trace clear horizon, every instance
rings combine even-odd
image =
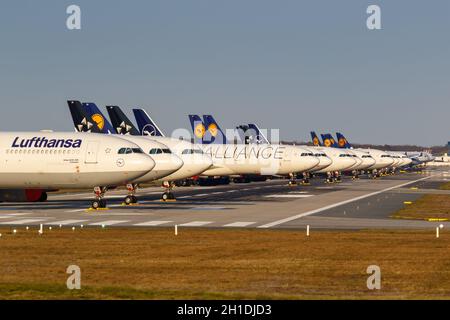
[[[423,1],[338,1],[250,0],[209,1],[205,0],[179,1],[86,1],[19,0],[2,2],[0,13],[0,37],[2,41],[0,84],[2,91],[1,131],[29,131],[47,129],[58,131],[72,131],[72,122],[65,100],[74,99],[95,103],[105,111],[105,105],[120,105],[132,119],[131,107],[143,107],[168,135],[176,128],[190,128],[187,114],[213,114],[223,128],[232,128],[239,124],[255,122],[262,128],[279,128],[282,141],[309,141],[309,132],[343,132],[352,143],[434,146],[445,145],[450,139],[449,125],[450,115],[450,43],[447,39],[450,28],[450,2],[445,0]],[[82,29],[70,31],[66,27],[66,8],[72,4],[80,5],[82,13]],[[382,12],[382,30],[369,31],[366,27],[367,7],[372,4],[380,5]]]

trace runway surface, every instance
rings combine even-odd
[[[140,205],[128,207],[121,204],[126,191],[114,191],[107,194],[109,210],[92,212],[87,210],[93,197],[91,193],[84,193],[49,195],[49,202],[34,204],[0,204],[0,226],[35,226],[43,224],[47,226],[125,227],[167,227],[177,225],[181,227],[259,228],[264,229],[276,228],[303,229],[308,225],[315,229],[410,228],[435,228],[436,222],[390,219],[391,214],[404,206],[403,201],[414,201],[425,193],[437,193],[450,194],[448,191],[437,190],[440,184],[450,178],[449,170],[444,169],[431,169],[422,174],[414,173],[399,174],[375,180],[364,178],[354,181],[345,177],[342,183],[326,185],[322,179],[314,179],[310,186],[287,187],[287,180],[278,180],[211,187],[181,187],[174,190],[178,201],[165,203],[159,200],[163,189],[157,187],[138,190]]]

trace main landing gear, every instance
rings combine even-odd
[[[174,184],[170,182],[165,182],[167,181],[163,182],[162,187],[166,189],[166,191],[162,194],[161,201],[167,202],[168,201],[176,201],[176,199],[174,195],[171,191],[173,190],[174,186]]]
[[[130,205],[137,204],[138,202],[137,197],[135,196],[138,186],[137,184],[127,184],[128,195],[125,197],[124,202],[125,205]]]
[[[91,205],[92,209],[99,210],[97,209],[102,209],[106,208],[107,204],[106,200],[104,198],[107,188],[105,187],[95,187],[94,190],[95,195],[95,199],[93,200]]]

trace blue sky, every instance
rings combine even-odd
[[[310,131],[343,131],[352,142],[437,145],[450,141],[450,39],[450,2],[446,0],[418,1],[411,0],[383,1],[345,0],[341,1],[259,0],[204,0],[118,1],[4,0],[0,5],[0,89],[2,101],[0,123],[2,131],[50,129],[61,131],[73,130],[65,100],[72,99],[95,102],[100,106],[111,104],[122,106],[127,111],[136,106],[145,108],[166,132],[189,126],[188,113],[212,113],[224,128],[251,121],[256,122],[263,128],[280,128],[283,140],[308,140]],[[66,27],[66,7],[71,4],[80,5],[82,12],[82,30],[69,32]],[[366,7],[371,4],[380,5],[382,12],[382,30],[370,31],[366,28]]]

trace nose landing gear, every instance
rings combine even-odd
[[[124,205],[131,206],[129,205],[134,205],[138,203],[137,197],[135,195],[138,188],[138,185],[136,184],[127,184],[127,189],[129,194],[125,197],[124,201]]]
[[[290,179],[288,183],[289,188],[290,187],[297,186],[296,175],[292,173],[289,174]]]
[[[163,182],[162,187],[166,189],[166,191],[162,194],[161,199],[161,201],[166,202],[172,201],[176,201],[176,199],[174,195],[171,191],[172,191],[175,185],[173,183],[164,181],[166,182]]]
[[[303,173],[302,185],[310,185],[310,173],[306,172]]]
[[[91,204],[91,208],[95,210],[105,209],[107,205],[107,203],[105,199],[104,198],[107,188],[105,187],[96,187],[94,188],[95,198]]]

